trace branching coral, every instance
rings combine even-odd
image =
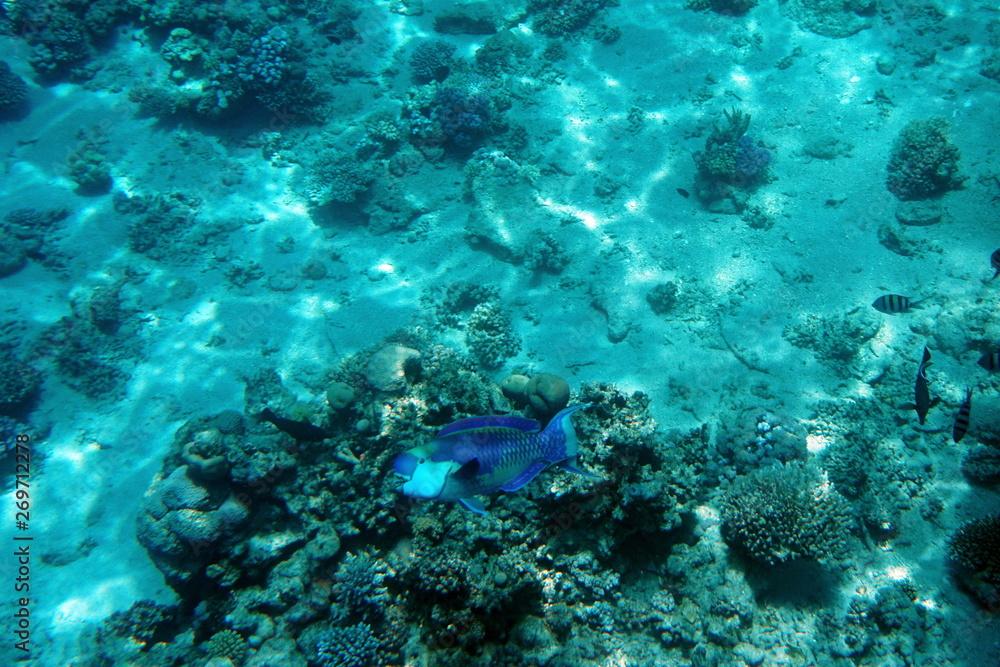
[[[445,86],[437,91],[432,109],[432,117],[439,125],[448,144],[458,150],[471,150],[490,132],[490,124],[492,112],[489,98],[485,94]]]
[[[414,80],[420,83],[424,83],[432,81],[442,81],[447,77],[452,65],[455,46],[442,40],[428,40],[420,43],[413,52],[410,58],[410,66]]]
[[[949,556],[960,582],[968,590],[986,607],[992,609],[1000,609],[1000,514],[969,521],[962,525],[952,536],[949,543]]]
[[[724,493],[720,501],[725,537],[729,543],[741,549],[754,559],[771,565],[799,559],[811,559],[824,564],[832,564],[843,560],[848,554],[847,538],[855,523],[848,503],[816,470],[800,463],[791,463],[783,466],[773,466],[740,478]]]
[[[486,368],[499,368],[504,360],[517,354],[521,345],[520,339],[514,331],[509,318],[497,303],[488,302],[476,306],[469,317],[466,327],[466,342],[471,354]]]

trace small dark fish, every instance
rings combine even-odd
[[[1000,370],[1000,346],[984,353],[976,363],[988,371],[993,372]]]
[[[259,419],[270,423],[283,432],[288,434],[298,441],[320,441],[329,437],[329,433],[325,430],[306,421],[298,421],[278,416],[269,408],[265,408],[258,416]]]
[[[953,429],[953,441],[958,444],[967,432],[970,422],[972,389],[967,387],[964,399],[955,418]]]
[[[887,294],[879,297],[872,302],[872,307],[882,313],[889,314],[905,313],[912,309],[920,307],[920,301],[912,300],[908,297],[896,294]]]
[[[995,279],[1000,273],[1000,249],[996,249],[991,255],[991,267],[995,270],[995,274],[990,280]]]
[[[918,416],[919,422],[922,426],[925,422],[927,414],[930,408],[935,406],[939,402],[940,398],[935,396],[932,401],[930,395],[929,386],[929,382],[926,376],[926,370],[930,365],[931,354],[929,350],[925,345],[922,360],[919,366],[915,382],[915,402],[901,406],[905,409],[911,409],[915,410]]]
[[[689,198],[690,194],[686,189],[678,187],[677,189],[676,187],[676,192],[680,195],[685,198]]]

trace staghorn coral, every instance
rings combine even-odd
[[[855,522],[848,503],[815,469],[797,462],[760,470],[738,479],[723,495],[720,501],[725,539],[732,545],[739,548],[752,558],[770,565],[801,559],[811,559],[823,564],[835,564],[845,559],[849,553],[847,535],[853,530]]]

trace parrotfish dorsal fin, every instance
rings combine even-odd
[[[468,480],[474,478],[479,473],[480,467],[480,462],[478,458],[473,458],[462,465],[450,475],[457,480]]]
[[[472,417],[460,420],[446,426],[439,431],[436,437],[440,438],[472,430],[491,427],[496,428],[508,428],[524,432],[537,432],[541,430],[541,426],[537,421],[523,417],[506,415],[490,416]]]
[[[536,461],[530,465],[516,477],[500,487],[500,489],[508,493],[517,491],[531,481],[546,467],[546,463],[542,461]]]

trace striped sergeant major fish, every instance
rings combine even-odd
[[[958,444],[965,435],[968,429],[970,422],[972,387],[966,389],[965,397],[956,415],[953,428],[953,441]]]
[[[530,482],[547,467],[557,465],[568,471],[592,478],[600,478],[576,467],[578,443],[570,418],[577,411],[586,408],[590,404],[577,404],[566,408],[556,414],[543,430],[537,421],[517,416],[485,416],[462,419],[443,428],[430,443],[413,448],[397,456],[393,463],[394,472],[405,480],[400,489],[404,495],[419,499],[453,501],[478,514],[486,514],[483,504],[474,496],[517,491]]]
[[[926,371],[930,365],[931,353],[925,345],[923,352],[922,360],[919,366],[915,382],[915,399],[913,403],[903,404],[902,409],[915,409],[920,424],[923,425],[930,408],[935,406],[940,400],[939,396],[931,399],[929,388],[929,382],[926,375]]]
[[[881,312],[887,314],[891,314],[904,313],[921,306],[922,301],[913,300],[906,296],[895,294],[886,294],[879,297],[873,301],[872,307]]]
[[[1000,345],[992,349],[985,352],[976,363],[991,373],[1000,370]]]
[[[995,279],[1000,273],[1000,249],[996,249],[991,255],[991,266],[995,271],[994,275],[990,280]]]

